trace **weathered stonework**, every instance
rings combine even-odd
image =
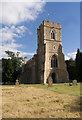
[[[37,48],[37,53],[33,58],[26,62],[25,60],[25,64],[23,66],[23,70],[22,74],[20,78],[20,82],[23,83],[42,83],[46,84],[48,81],[48,79],[52,78],[53,83],[58,82],[68,82],[69,80],[68,73],[66,69],[66,64],[65,64],[63,51],[61,43],[61,25],[60,23],[56,24],[55,22],[53,23],[50,21],[48,21],[44,20],[41,24],[37,30],[37,39],[38,39],[37,43],[38,49]]]

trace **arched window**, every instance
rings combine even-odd
[[[55,39],[55,33],[53,31],[53,39]]]
[[[58,67],[57,60],[57,58],[54,54],[51,59],[51,67],[54,68]]]
[[[53,30],[51,33],[51,39],[55,39],[55,34]]]
[[[53,39],[53,35],[51,31],[51,39]]]

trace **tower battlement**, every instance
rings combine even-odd
[[[44,20],[43,23],[45,26],[48,26],[61,28],[61,23],[58,23],[50,21]]]
[[[40,27],[44,26],[42,25],[46,26],[58,28],[62,29],[61,28],[61,23],[52,22],[52,21],[43,20],[43,22],[39,25],[38,30],[42,28]]]

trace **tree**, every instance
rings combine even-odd
[[[70,59],[65,61],[67,65],[67,72],[68,70],[70,82],[72,82],[73,79],[76,79],[76,75],[75,66],[75,59],[74,61],[71,57]]]
[[[2,69],[3,67],[2,74],[3,78],[2,81],[5,82],[15,82],[16,80],[19,76],[22,70],[22,62],[23,58],[21,57],[19,57],[19,53],[18,51],[15,55],[15,53],[11,51],[4,51],[7,52],[5,53],[9,55],[7,56],[11,58],[7,59],[2,59]]]
[[[12,57],[10,58],[15,57],[15,53],[11,51],[7,50],[9,51],[5,51],[5,53],[9,56],[7,57]]]
[[[65,61],[67,65],[67,70],[69,74],[69,78],[72,82],[73,79],[77,79],[78,82],[81,82],[82,80],[82,51],[81,53],[79,49],[78,48],[75,60],[72,59],[72,58],[66,61]]]
[[[21,67],[22,62],[22,58],[17,57],[13,57],[12,60],[12,65],[14,70],[13,75],[13,79],[14,81],[18,78],[20,73],[22,70],[22,65]]]
[[[5,83],[9,81],[9,82],[13,82],[13,76],[12,75],[14,71],[12,64],[12,60],[10,59],[2,59],[2,74],[3,78],[2,76],[2,81]]]
[[[76,65],[76,79],[79,81],[77,82],[81,82],[82,78],[82,54],[78,48],[75,61]]]

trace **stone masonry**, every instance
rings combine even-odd
[[[37,30],[37,46],[38,46],[37,50],[37,54],[33,56],[33,58],[26,62],[26,58],[27,59],[25,56],[25,64],[23,65],[23,69],[22,73],[20,77],[20,83],[42,83],[46,84],[50,78],[51,80],[52,78],[53,83],[67,82],[69,81],[69,77],[68,73],[66,69],[66,64],[65,64],[63,51],[61,43],[61,25],[60,23],[56,24],[55,22],[53,23],[50,21],[48,21],[44,20],[41,24]]]

